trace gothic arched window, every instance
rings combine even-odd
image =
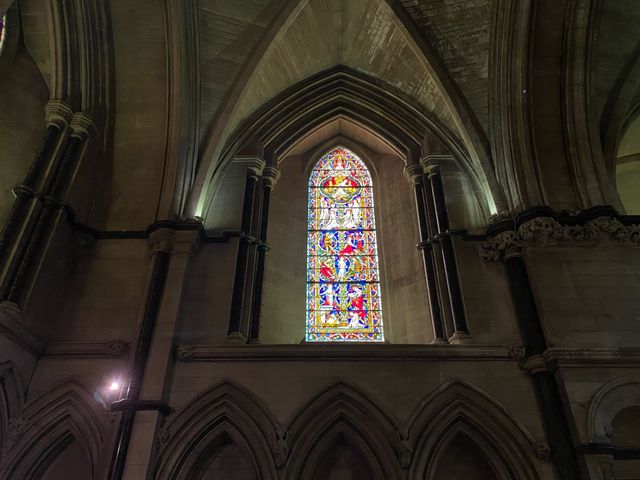
[[[324,341],[384,341],[382,318],[373,193],[370,173],[362,160],[347,148],[337,147],[321,157],[313,169],[309,181],[308,208],[306,340],[311,342]]]

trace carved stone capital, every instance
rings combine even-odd
[[[233,162],[245,165],[247,170],[247,173],[252,179],[257,180],[262,174],[263,170],[265,166],[265,161],[261,158],[257,156],[253,155],[238,155],[234,158]]]
[[[66,128],[73,116],[73,112],[70,106],[62,100],[50,100],[45,107],[45,119],[48,126],[55,126],[60,129]]]
[[[71,136],[79,139],[84,140],[90,136],[92,132],[95,128],[93,121],[89,115],[83,112],[76,112],[73,116],[69,125],[72,130]]]
[[[263,181],[265,185],[269,188],[273,188],[279,179],[281,174],[280,170],[274,167],[267,166],[263,169],[262,176]]]
[[[419,184],[421,179],[423,175],[423,169],[421,165],[413,164],[411,165],[406,165],[404,168],[404,174],[407,179],[412,186]]]
[[[438,174],[440,168],[444,163],[453,161],[454,157],[450,154],[436,153],[429,153],[422,156],[420,160],[420,163],[425,173],[432,174]]]
[[[543,355],[531,355],[523,362],[522,367],[527,374],[534,374],[544,372],[549,372],[553,370],[551,366]]]

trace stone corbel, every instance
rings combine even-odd
[[[176,230],[164,227],[153,230],[149,235],[149,249],[151,255],[161,252],[171,253],[175,254],[192,255],[197,249],[201,243],[200,232],[194,229],[182,230]]]

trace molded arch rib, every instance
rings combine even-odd
[[[505,409],[478,388],[460,381],[455,380],[444,385],[422,402],[407,423],[407,437],[414,454],[410,469],[412,478],[430,478],[439,456],[449,443],[456,435],[463,434],[478,446],[500,479],[508,479],[535,480],[540,479],[534,467],[533,450],[536,443],[524,427],[512,419]]]
[[[94,477],[104,441],[105,420],[104,405],[98,403],[93,395],[77,382],[69,381],[47,392],[26,407],[21,420],[23,424],[19,437],[8,453],[8,461],[0,474],[0,478],[18,478],[27,480],[38,477],[74,439],[87,460],[90,470],[90,479]]]
[[[341,382],[327,388],[314,397],[293,417],[288,432],[288,437],[292,447],[289,463],[287,465],[285,479],[310,478],[321,463],[322,459],[337,443],[347,445],[359,453],[375,477],[381,479],[402,477],[398,456],[400,452],[400,444],[391,440],[397,437],[396,423],[392,417],[372,401],[367,394],[355,387]]]
[[[436,117],[415,106],[411,100],[389,86],[368,76],[344,67],[336,67],[295,85],[264,105],[244,122],[238,128],[230,137],[222,152],[219,162],[201,195],[199,202],[203,211],[207,208],[227,166],[231,163],[233,156],[245,143],[258,140],[265,146],[266,161],[273,163],[303,136],[319,126],[336,118],[346,118],[376,133],[406,158],[408,163],[417,163],[421,154],[421,145],[426,135],[434,135],[449,149],[476,191],[484,192],[482,206],[485,217],[489,216],[496,197],[490,190],[487,178],[493,174],[477,164],[455,134]]]
[[[226,444],[233,443],[242,451],[252,467],[257,478],[269,480],[277,478],[274,458],[278,459],[282,454],[280,445],[277,440],[278,422],[263,404],[250,393],[238,386],[229,382],[223,382],[197,397],[184,407],[166,427],[166,443],[161,447],[155,479],[185,479],[197,472],[197,468],[208,455],[215,453],[217,449]]]

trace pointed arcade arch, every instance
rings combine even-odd
[[[239,386],[227,381],[216,386],[193,400],[177,414],[175,418],[166,426],[166,435],[168,439],[158,454],[159,461],[154,478],[176,480],[193,478],[193,476],[204,472],[202,467],[225,447],[231,444],[239,451],[252,473],[253,478],[268,480],[277,478],[274,458],[279,455],[277,437],[278,422],[264,405],[249,392]]]
[[[313,478],[326,455],[331,454],[336,445],[344,445],[353,450],[367,467],[375,479],[403,478],[398,457],[400,450],[399,442],[392,441],[397,437],[396,422],[391,416],[369,398],[367,394],[356,387],[340,382],[327,388],[314,397],[293,417],[288,432],[289,441],[292,447],[284,478],[292,480],[302,478]]]
[[[18,416],[21,410],[24,399],[22,384],[17,376],[14,364],[9,361],[0,362],[0,453],[8,448],[8,438],[9,420]]]
[[[23,415],[23,431],[16,443],[8,453],[9,460],[0,473],[0,478],[17,478],[28,480],[39,478],[68,446],[73,443],[81,450],[80,454],[89,468],[87,479],[95,478],[98,463],[104,440],[105,420],[104,405],[97,402],[95,397],[81,385],[74,381],[68,381],[47,392],[26,406]]]
[[[410,478],[431,479],[439,459],[450,444],[457,436],[462,435],[477,447],[499,480],[537,480],[539,477],[534,466],[533,454],[535,441],[525,428],[511,418],[503,407],[478,388],[460,381],[455,380],[445,384],[421,403],[408,422],[408,438],[414,453],[410,471]]]

